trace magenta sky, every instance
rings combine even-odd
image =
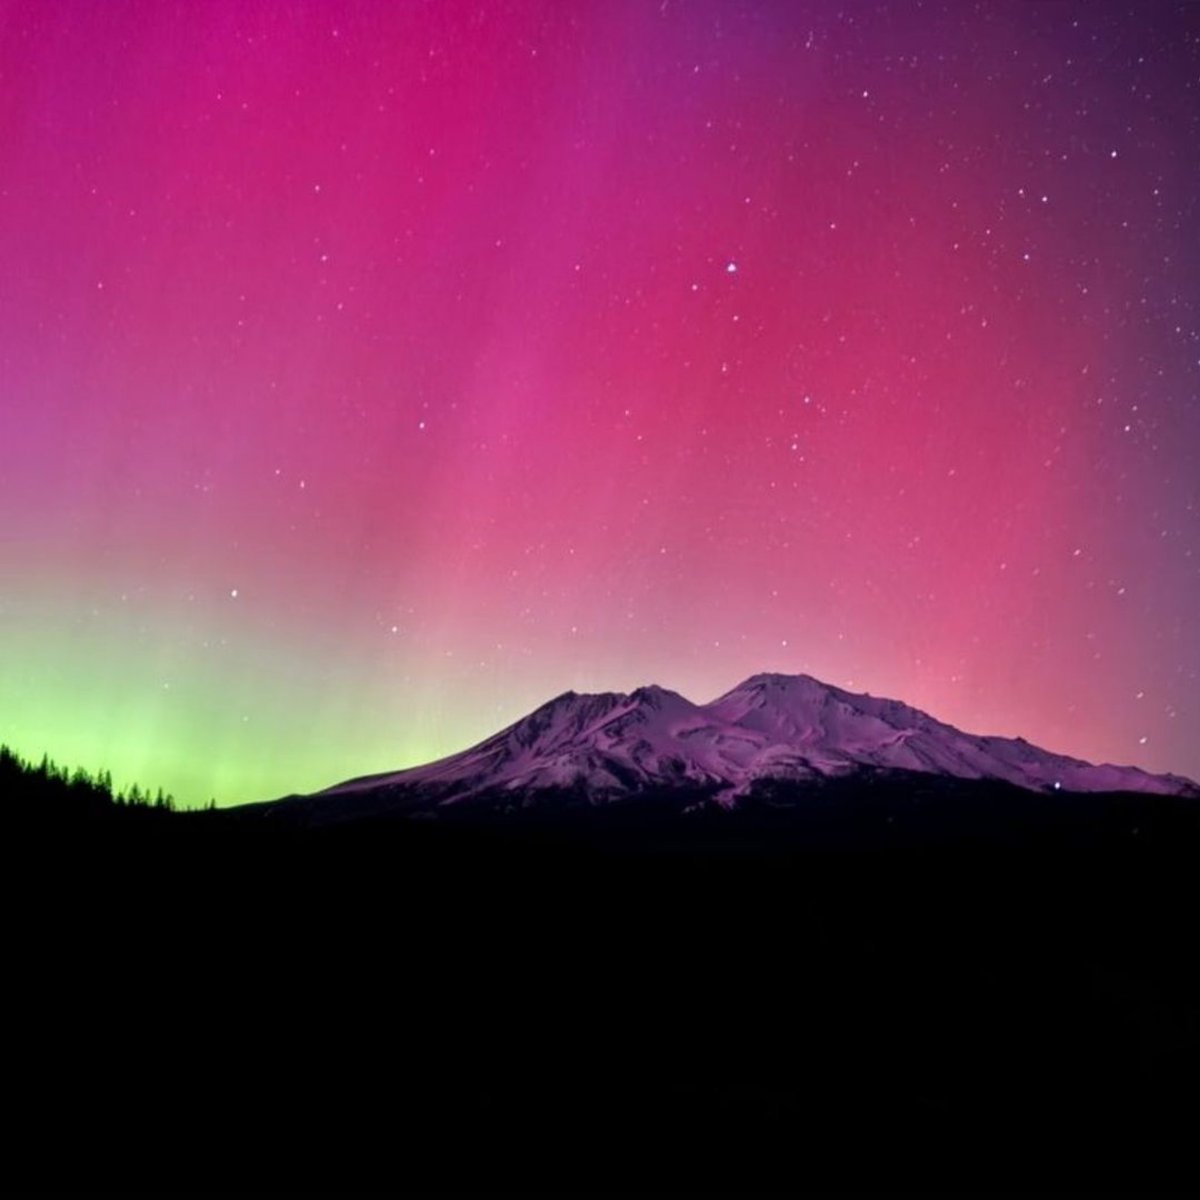
[[[418,761],[467,745],[554,693],[664,683],[704,702],[756,670],[806,671],[843,686],[897,696],[976,732],[1022,734],[1057,751],[1200,776],[1200,236],[1200,21],[1186,4],[744,3],[53,3],[0,3],[0,740],[200,799],[251,800]]]

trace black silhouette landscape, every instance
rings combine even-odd
[[[1200,0],[4,0],[0,22],[0,851],[5,887],[2,1183],[19,1192],[620,1192],[1156,1190],[1200,1185],[1200,236]]]
[[[19,1163],[60,1183],[308,1185],[623,1186],[632,1181],[688,1186],[1100,1183],[1147,1186],[1193,1170],[1200,981],[1192,952],[1200,805],[1188,781],[1143,775],[1142,790],[1079,791],[865,761],[884,725],[918,745],[1020,751],[1026,772],[1071,764],[1023,743],[970,738],[896,702],[857,699],[804,678],[758,677],[717,702],[724,726],[661,688],[610,697],[561,697],[487,743],[441,765],[273,804],[203,812],[173,811],[169,798],[112,797],[111,783],[0,755],[18,921],[14,949],[19,988],[11,1078],[28,1101],[17,1116]],[[760,731],[749,760],[776,764],[728,796],[729,779],[695,775],[737,725]],[[481,764],[505,774],[519,758],[537,785],[480,784]],[[664,751],[687,731],[707,743],[690,761]]]

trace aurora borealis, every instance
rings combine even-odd
[[[704,702],[756,671],[805,671],[839,685],[899,697],[967,730],[1025,736],[1056,751],[1200,777],[1200,19],[1190,3],[558,3],[37,3],[0,4],[0,742],[173,791],[185,802],[258,800],[423,761],[472,743],[556,693],[664,684]]]

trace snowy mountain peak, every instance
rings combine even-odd
[[[690,703],[677,693],[656,685],[647,685],[636,688],[630,695],[629,700],[659,708],[667,704],[678,701],[685,703]]]
[[[832,686],[804,673],[791,674],[774,672],[760,672],[751,676],[740,684],[734,690],[754,687],[763,688],[767,687],[790,688],[812,686],[828,690]]]
[[[833,687],[805,674],[790,675],[777,673],[757,673],[734,687],[725,695],[740,694],[753,694],[761,696],[800,695],[810,695],[837,691]]]
[[[763,780],[802,781],[866,771],[908,771],[970,779],[1000,779],[1035,791],[1131,791],[1192,794],[1196,785],[1178,777],[1152,775],[1133,767],[1097,766],[1040,749],[1019,738],[969,735],[901,702],[848,692],[806,675],[755,674],[708,704],[698,705],[678,693],[656,685],[640,686],[630,693],[563,693],[472,749],[422,767],[338,785],[325,795],[386,789],[434,789],[441,804],[501,793],[525,794],[547,788],[582,787],[593,800],[636,793],[647,788],[698,785],[711,790],[721,803],[735,803]]]

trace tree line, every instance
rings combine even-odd
[[[124,790],[114,787],[111,771],[102,770],[93,775],[81,767],[70,768],[57,763],[45,754],[38,763],[25,759],[6,745],[0,744],[0,788],[4,793],[41,794],[49,798],[68,799],[92,807],[148,808],[163,811],[175,811],[176,803],[173,796],[159,788],[154,793],[135,784]],[[215,807],[215,800],[208,807]]]

